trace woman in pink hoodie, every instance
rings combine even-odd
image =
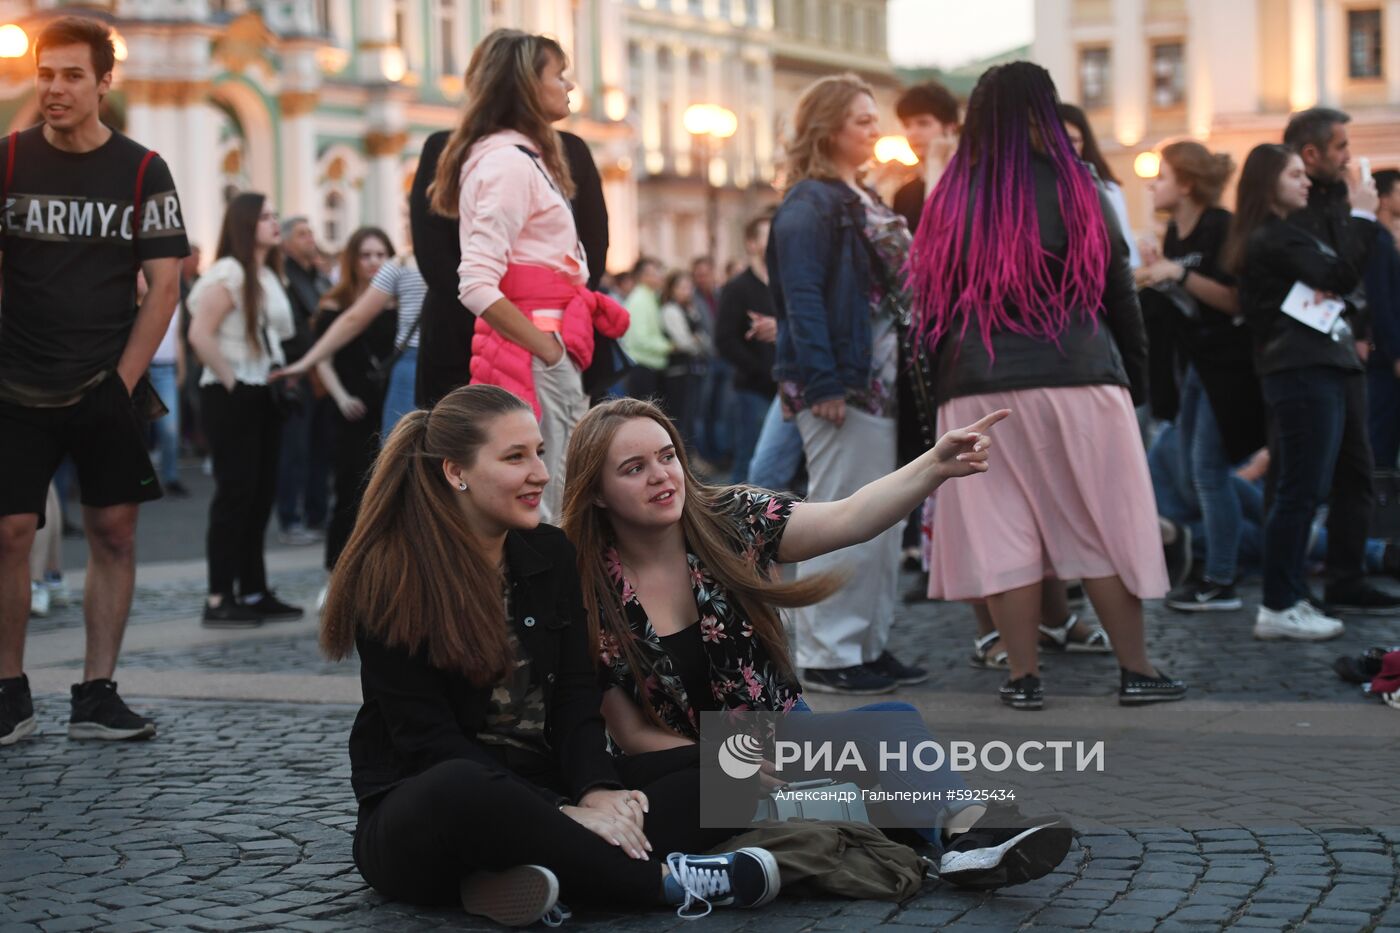
[[[564,454],[572,429],[589,407],[580,374],[592,360],[595,330],[616,339],[628,328],[627,312],[613,301],[586,288],[588,265],[569,203],[575,189],[554,123],[569,115],[567,57],[554,39],[503,28],[490,33],[475,50],[466,75],[467,101],[460,121],[443,151],[429,196],[434,213],[457,218],[462,258],[459,267],[459,301],[477,317],[472,345],[471,383],[500,385],[530,402],[540,422],[545,462],[552,477],[541,504],[542,519],[549,522],[558,514],[565,473]]]

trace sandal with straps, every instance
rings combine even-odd
[[[970,659],[971,667],[982,669],[1009,669],[1009,664],[1007,651],[999,646],[999,633],[995,630],[974,640],[974,651]]]
[[[1113,649],[1109,637],[1101,626],[1094,624],[1088,625],[1088,634],[1082,638],[1074,638],[1071,634],[1082,620],[1077,613],[1071,613],[1063,625],[1056,627],[1040,625],[1039,630],[1041,634],[1040,642],[1042,647],[1073,653],[1087,653],[1100,654],[1111,653]]]

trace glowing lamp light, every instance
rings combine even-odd
[[[1150,150],[1137,154],[1133,164],[1134,172],[1140,179],[1152,179],[1158,176],[1161,160],[1159,154]]]
[[[385,48],[382,64],[382,73],[385,79],[391,83],[401,82],[407,74],[407,66],[405,57],[401,49],[397,47]]]
[[[579,113],[583,108],[585,103],[583,94],[579,88],[575,87],[568,93],[567,97],[569,109],[571,113]]]
[[[22,28],[14,24],[6,24],[0,27],[0,58],[21,58],[29,51],[29,39]]]
[[[905,136],[884,136],[877,141],[875,148],[876,159],[882,164],[896,161],[907,166],[917,165],[918,160]]]
[[[603,97],[603,106],[604,112],[608,119],[615,122],[621,122],[626,118],[630,110],[630,104],[626,92],[620,88],[612,87],[605,90]]]
[[[128,47],[123,37],[117,32],[114,29],[111,35],[115,60],[122,63],[128,59]]]
[[[707,104],[696,104],[687,108],[683,117],[683,125],[687,132],[694,136],[710,136],[720,139],[725,139],[734,135],[738,127],[737,117],[733,112],[719,105]]]

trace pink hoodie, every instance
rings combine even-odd
[[[504,296],[499,285],[510,264],[541,266],[580,286],[588,280],[587,257],[579,241],[570,204],[550,181],[544,163],[519,150],[518,145],[538,153],[538,147],[530,138],[514,130],[502,130],[474,143],[462,167],[459,200],[459,235],[462,257],[458,269],[460,302],[477,316]]]

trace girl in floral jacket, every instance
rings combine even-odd
[[[945,480],[988,470],[989,428],[1011,413],[997,410],[967,428],[948,432],[922,457],[837,502],[809,503],[755,487],[714,488],[700,484],[687,467],[684,444],[670,420],[652,403],[624,397],[593,408],[577,425],[566,456],[570,466],[564,497],[564,529],[577,548],[584,605],[605,689],[602,708],[609,733],[623,754],[634,755],[697,743],[701,712],[715,710],[806,711],[777,608],[811,605],[831,595],[845,582],[829,574],[781,583],[774,564],[805,560],[865,541],[894,525]],[[982,886],[1019,883],[1044,874],[1063,858],[1069,842],[1068,829],[1043,826],[996,830],[974,827],[986,808],[975,806],[939,814],[940,826],[920,833],[940,854],[945,879]],[[880,711],[915,712],[909,704],[880,704]],[[1006,858],[1013,849],[1029,858]]]

